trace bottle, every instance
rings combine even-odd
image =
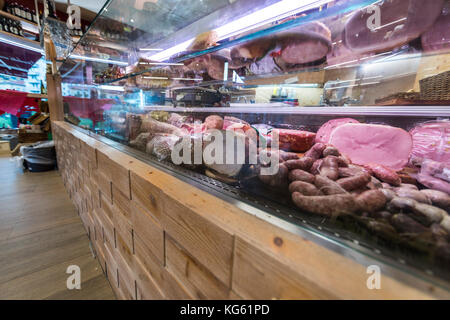
[[[34,21],[32,19],[32,14],[30,9],[29,8],[25,8],[26,18],[26,20],[30,21]]]
[[[0,17],[0,31],[4,31],[3,22],[3,17]]]
[[[2,9],[6,12],[11,14],[11,4],[8,0],[8,2],[6,2],[4,8]]]
[[[4,31],[6,32],[10,32],[7,19],[5,17],[2,22],[3,28]]]
[[[36,14],[36,12],[33,8],[32,13],[32,21],[37,24],[38,22],[38,18]]]
[[[18,17],[20,17],[20,8],[19,6],[16,2],[13,4],[14,8],[14,15]]]
[[[18,35],[22,37],[24,37],[24,35],[22,25],[20,22],[17,22],[18,31]]]

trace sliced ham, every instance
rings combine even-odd
[[[377,164],[385,166],[393,170],[398,171],[404,168],[408,163],[412,148],[412,139],[410,134],[402,129],[383,125],[348,123],[337,127],[331,134],[329,143],[335,146],[341,153],[346,155],[355,164],[362,165]]]
[[[345,118],[341,119],[334,119],[327,122],[323,125],[322,126],[317,133],[316,138],[316,143],[321,143],[328,144],[330,139],[331,134],[338,126],[343,125],[349,123],[360,123],[356,120],[351,118]]]

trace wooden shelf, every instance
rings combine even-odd
[[[0,15],[1,15],[8,18],[18,21],[23,22],[36,27],[37,29],[38,27],[39,26],[35,23],[22,18],[16,16],[2,10],[0,10]]]
[[[35,49],[34,51],[42,50],[41,49],[40,42],[35,40],[28,39],[14,34],[3,31],[0,31],[0,42],[2,42],[14,45],[15,42],[18,46],[21,46],[19,45],[31,47],[30,48],[29,50],[33,50],[31,48]],[[25,50],[28,48],[24,48]],[[9,43],[12,42],[14,43]]]
[[[30,98],[44,99],[48,99],[48,95],[44,94],[29,93],[27,96]]]

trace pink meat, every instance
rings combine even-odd
[[[318,130],[316,137],[316,143],[321,143],[328,144],[329,142],[332,131],[339,126],[342,125],[349,123],[360,123],[356,120],[351,118],[345,118],[341,119],[334,119],[327,122]]]
[[[419,164],[424,160],[429,159],[439,162],[450,163],[450,121],[435,121],[422,124],[410,131],[413,141],[412,159],[416,159]]]
[[[412,148],[412,139],[409,133],[402,129],[384,125],[364,124],[357,124],[351,123],[339,126],[331,133],[330,143],[337,148],[342,153],[349,157],[352,163],[360,165],[379,164],[387,167],[393,170],[398,171],[404,168],[408,162]]]

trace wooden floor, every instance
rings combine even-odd
[[[64,188],[61,177],[57,171],[41,173],[24,173],[11,162],[9,157],[0,156],[0,299],[116,299],[113,292],[90,248],[89,241],[80,219]],[[81,270],[81,290],[68,290],[65,283],[70,275],[66,273],[67,267],[71,265],[78,265]]]

